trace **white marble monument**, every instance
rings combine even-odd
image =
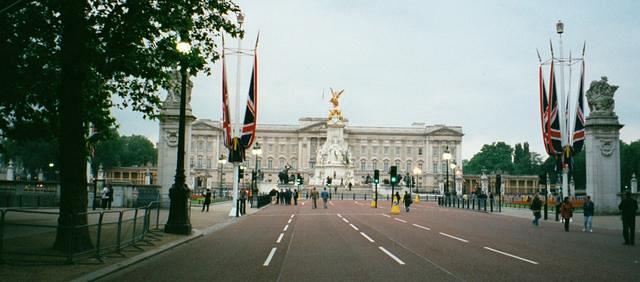
[[[599,81],[593,81],[586,95],[591,114],[586,119],[585,131],[586,135],[585,141],[586,155],[586,194],[591,196],[595,205],[595,213],[600,214],[618,214],[619,194],[621,185],[620,166],[619,130],[624,126],[618,122],[618,118],[614,111],[614,101],[613,96],[618,86],[609,85],[605,76]]]
[[[317,150],[316,155],[317,162],[314,171],[314,176],[311,182],[314,185],[321,185],[326,184],[328,178],[332,178],[332,185],[348,185],[348,183],[354,183],[354,166],[349,148],[344,136],[345,120],[341,113],[339,106],[339,98],[344,91],[332,91],[332,97],[330,101],[334,106],[330,111],[327,120],[327,134],[325,143]]]

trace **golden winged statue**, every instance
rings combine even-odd
[[[331,88],[330,87],[332,97],[330,100],[331,104],[332,102],[333,107],[329,112],[328,120],[332,120],[334,117],[342,121],[344,121],[344,119],[341,113],[341,111],[339,107],[339,99],[342,94],[345,90],[335,91]]]

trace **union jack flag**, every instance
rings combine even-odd
[[[583,59],[582,64],[581,76],[580,81],[578,102],[576,112],[576,116],[573,134],[573,153],[575,154],[579,153],[582,149],[584,144],[585,134],[585,120],[583,108],[584,84],[584,70],[585,68]]]
[[[549,142],[549,150],[552,152],[550,153],[555,155],[562,154],[563,150],[562,143],[562,136],[560,128],[559,111],[557,99],[557,94],[555,82],[554,66],[552,61],[551,66],[550,90],[549,93],[550,97],[549,114],[548,112],[549,117],[547,123],[547,134]]]
[[[222,114],[223,116],[222,121],[224,144],[226,148],[231,148],[232,144],[231,139],[231,124],[230,119],[228,90],[227,83],[226,68],[224,52],[224,48],[223,46],[222,69]],[[224,47],[224,41],[223,44]]]
[[[254,62],[248,96],[246,109],[245,113],[241,139],[241,143],[244,148],[250,148],[255,140],[256,131],[257,111],[258,87],[258,71],[257,73],[258,66],[257,51],[254,57]]]
[[[549,115],[549,105],[546,91],[542,71],[542,65],[539,68],[539,78],[540,110],[541,116],[542,134],[545,151],[548,153],[546,154],[552,155],[550,151],[548,135],[547,131],[547,127]]]

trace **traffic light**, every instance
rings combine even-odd
[[[238,172],[238,177],[239,179],[243,179],[244,173],[244,168],[241,166],[240,165]]]
[[[399,180],[397,174],[397,166],[391,166],[390,169],[390,180],[392,185],[396,185],[397,184]]]
[[[375,184],[379,184],[379,171],[380,170],[376,169],[374,171],[374,182]]]
[[[497,174],[496,177],[496,185],[495,183],[496,190],[496,194],[500,195],[501,193],[501,186],[502,178],[500,174]]]

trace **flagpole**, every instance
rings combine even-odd
[[[556,108],[558,108],[558,117],[560,122],[561,142],[563,150],[562,152],[563,156],[562,163],[562,191],[563,197],[569,196],[568,192],[568,169],[564,162],[565,154],[565,146],[569,143],[567,142],[566,121],[566,115],[565,102],[566,94],[564,86],[565,83],[564,78],[564,64],[566,61],[563,57],[562,35],[564,31],[564,25],[560,20],[556,25],[556,30],[558,34],[559,40],[559,57],[558,61],[560,66],[560,105]]]
[[[238,35],[237,52],[237,67],[236,86],[235,113],[235,117],[233,125],[233,137],[241,138],[240,111],[240,101],[241,95],[240,91],[241,73],[241,59],[242,55],[241,50],[242,38]],[[239,193],[239,167],[241,163],[234,159],[233,166],[233,182],[232,207],[229,213],[229,216],[236,216],[237,212],[237,206]],[[237,15],[237,19],[239,26],[240,31],[243,25],[244,20],[244,16],[240,11]],[[238,146],[242,146],[239,144],[232,144]]]

